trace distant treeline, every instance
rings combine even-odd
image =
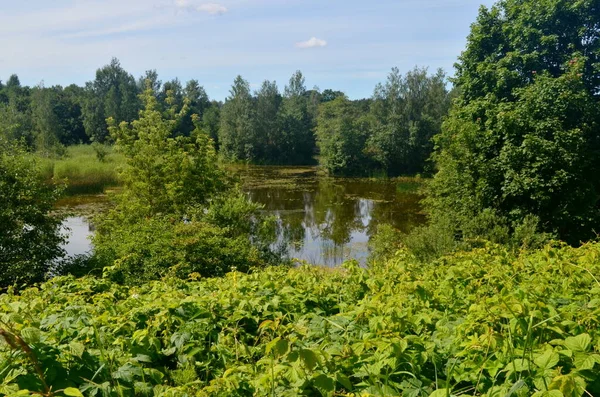
[[[155,70],[149,70],[137,80],[122,67],[116,58],[111,63],[97,70],[95,79],[81,87],[76,85],[45,87],[41,84],[34,87],[22,86],[17,75],[12,75],[5,83],[0,80],[0,137],[23,141],[32,149],[47,155],[60,154],[64,146],[90,142],[110,143],[107,120],[112,119],[117,123],[130,122],[138,118],[142,103],[139,95],[148,88],[152,89],[163,113],[183,115],[174,130],[180,135],[187,135],[198,126],[212,137],[222,159],[226,161],[289,165],[312,164],[317,157],[325,170],[334,175],[352,175],[379,174],[394,175],[419,173],[427,170],[426,163],[433,149],[432,137],[440,132],[442,120],[449,110],[452,95],[442,70],[430,76],[426,68],[415,68],[404,76],[394,67],[385,84],[378,84],[371,99],[351,100],[342,92],[333,90],[307,89],[301,71],[295,72],[281,93],[275,81],[266,81],[253,93],[248,82],[238,75],[225,102],[210,100],[204,88],[194,79],[184,85],[177,79],[162,83]]]

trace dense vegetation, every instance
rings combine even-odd
[[[95,79],[82,87],[75,86],[46,88],[42,85],[32,88],[22,86],[15,74],[4,85],[0,80],[0,135],[8,139],[26,141],[29,147],[46,157],[65,157],[64,147],[79,143],[114,143],[109,131],[108,118],[117,123],[135,121],[145,104],[141,97],[147,84],[154,94],[157,108],[169,119],[174,114],[180,115],[177,125],[172,128],[173,136],[189,136],[198,126],[212,138],[221,158],[230,162],[240,161],[261,164],[313,164],[318,156],[324,170],[334,175],[367,175],[372,174],[395,175],[420,173],[428,170],[426,163],[433,149],[432,137],[440,132],[441,123],[449,108],[450,98],[443,71],[428,77],[427,70],[417,68],[403,76],[394,68],[385,85],[377,86],[372,99],[351,101],[340,91],[312,89],[308,91],[301,71],[295,72],[281,94],[276,82],[265,81],[259,90],[253,93],[248,82],[239,76],[235,79],[228,98],[222,103],[210,100],[203,87],[193,79],[184,86],[176,79],[163,84],[155,71],[149,71],[137,81],[114,58],[111,63],[98,70]]]
[[[556,236],[572,244],[577,244],[595,237],[600,216],[600,180],[597,176],[600,171],[600,38],[600,14],[598,1],[536,1],[506,0],[489,9],[483,8],[469,35],[467,47],[459,59],[455,81],[459,97],[436,142],[439,149],[435,156],[438,172],[429,191],[430,212],[434,223],[449,225],[452,236],[474,233],[503,242],[526,222],[537,222],[539,230]]]
[[[137,81],[115,61],[97,72],[96,80],[85,87],[23,88],[15,75],[0,87],[0,284],[6,293],[0,296],[0,395],[122,396],[135,395],[184,396],[502,396],[573,397],[600,395],[600,244],[592,242],[600,215],[600,112],[600,5],[597,0],[503,0],[490,9],[482,8],[458,63],[454,92],[447,91],[444,75],[417,68],[403,77],[394,69],[385,85],[378,86],[371,101],[351,101],[340,92],[307,90],[301,72],[295,73],[281,96],[275,82],[267,82],[253,95],[247,82],[238,77],[225,104],[211,102],[195,80],[183,87],[177,80],[162,84],[153,70]],[[422,172],[432,149],[436,173],[428,188],[427,206],[431,223],[404,236],[384,225],[372,243],[373,255],[367,269],[350,262],[338,269],[285,266],[274,243],[273,220],[263,216],[219,166],[217,157],[235,161],[300,163],[310,161],[318,147],[322,166],[333,174]],[[44,183],[43,172],[25,147],[48,157],[45,172],[56,178],[65,144],[93,141],[98,162],[119,155],[121,192],[114,196],[114,208],[96,219],[95,251],[90,259],[60,267],[53,263],[61,254],[60,219],[50,211],[60,188]],[[92,274],[97,277],[49,277],[59,273]],[[24,286],[48,278],[47,282],[28,288]]]
[[[65,255],[60,246],[64,239],[60,232],[61,219],[50,212],[61,191],[58,187],[47,185],[41,175],[39,166],[34,159],[27,155],[23,148],[0,138],[0,287],[16,284],[21,285],[43,281],[54,260]]]
[[[194,272],[203,276],[223,274],[233,269],[245,271],[253,267],[260,267],[279,259],[269,246],[272,236],[269,226],[270,222],[258,213],[259,206],[251,202],[233,186],[221,168],[216,165],[217,159],[212,141],[206,133],[197,128],[188,136],[174,136],[174,132],[188,114],[186,101],[182,110],[168,119],[161,112],[150,85],[142,97],[146,105],[138,120],[131,123],[123,122],[117,126],[113,119],[109,119],[111,136],[115,140],[117,149],[125,158],[126,163],[120,176],[124,188],[115,198],[115,207],[97,219],[97,231],[94,237],[95,257],[111,278],[130,283],[159,278],[170,273],[184,277]]]
[[[57,278],[37,288],[0,296],[0,338],[6,342],[0,346],[0,394],[12,395],[23,394],[113,396],[146,395],[171,396],[425,396],[579,396],[600,394],[600,285],[594,274],[600,273],[600,245],[594,244],[579,248],[551,247],[515,256],[497,245],[423,265],[402,251],[394,259],[366,270],[349,263],[344,269],[329,270],[315,267],[273,268],[247,275],[234,272],[223,278],[192,280],[171,279],[130,287],[95,278]]]

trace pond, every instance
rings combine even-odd
[[[375,234],[378,224],[387,223],[404,232],[425,221],[419,202],[421,198],[417,193],[420,181],[410,178],[381,179],[347,178],[332,178],[319,175],[315,167],[233,166],[229,166],[230,171],[240,178],[244,190],[253,201],[263,205],[265,213],[277,217],[279,244],[288,247],[289,257],[319,265],[335,266],[352,257],[364,264],[368,255],[368,241]],[[85,217],[91,206],[102,206],[102,197],[97,197],[96,202],[86,199],[65,204],[75,216],[68,217],[64,224],[71,229],[71,236],[65,248],[69,255],[81,254],[91,249],[88,237],[94,232]]]

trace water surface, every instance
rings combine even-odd
[[[314,167],[236,166],[230,166],[230,171],[241,179],[242,187],[252,200],[263,205],[265,214],[276,216],[278,224],[278,245],[287,247],[290,257],[325,266],[335,266],[352,257],[364,263],[368,255],[368,241],[376,232],[378,224],[386,223],[405,233],[425,220],[419,202],[421,198],[417,193],[419,181],[410,178],[392,179],[334,178],[319,175]],[[65,226],[69,228],[71,235],[65,248],[70,256],[88,252],[91,248],[89,237],[93,232],[86,215],[106,209],[106,199],[100,196],[85,196],[62,204],[74,215],[66,219]]]
[[[264,211],[277,217],[280,226],[279,235],[280,242],[289,247],[290,256],[316,264],[330,266],[337,265],[350,258],[358,259],[363,264],[368,254],[367,243],[376,231],[379,224],[385,223],[390,224],[402,232],[406,232],[425,221],[419,202],[421,198],[417,193],[420,183],[412,178],[395,179],[333,178],[318,175],[316,167],[306,167],[240,166],[232,168],[233,172],[238,175],[243,182],[243,187],[253,201],[264,205]]]

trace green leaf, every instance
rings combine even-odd
[[[280,339],[275,345],[274,351],[277,356],[281,356],[287,353],[289,348],[289,346],[288,341],[284,339]]]
[[[558,390],[562,392],[562,394],[569,397],[574,396],[582,396],[585,391],[586,387],[586,382],[580,377],[573,374],[569,374],[556,377],[549,386],[549,390]]]
[[[300,350],[300,356],[304,364],[308,369],[312,371],[317,366],[318,362],[318,358],[314,351],[313,351],[309,349],[304,349]]]
[[[339,374],[336,374],[336,378],[337,382],[343,386],[346,390],[347,391],[352,391],[353,387],[352,383],[348,377],[341,373],[337,373]]]
[[[576,368],[579,370],[585,370],[592,369],[599,360],[600,356],[594,354],[580,353],[576,353],[573,360]]]
[[[533,394],[532,397],[564,397],[563,393],[561,391],[557,390],[551,390],[547,391],[539,391]]]
[[[41,337],[41,332],[38,328],[30,327],[26,327],[28,328],[24,328],[21,332],[21,336],[24,341],[29,344],[37,343],[40,341]]]
[[[442,389],[440,389],[436,390],[429,395],[429,397],[445,397],[452,396],[451,391],[450,389],[444,388]]]
[[[529,360],[525,359],[516,359],[510,363],[505,366],[504,370],[510,372],[520,372],[529,371],[531,368],[531,364]]]
[[[79,389],[73,387],[69,387],[69,388],[64,389],[63,393],[67,396],[72,397],[83,397],[83,395]]]
[[[538,356],[534,359],[534,363],[539,367],[543,369],[548,369],[552,368],[558,364],[559,360],[559,354],[552,350],[548,350],[542,354]]]
[[[565,346],[570,350],[574,352],[585,352],[589,349],[591,342],[591,336],[586,333],[573,337],[569,337],[565,339]]]
[[[73,341],[69,345],[70,350],[72,355],[76,357],[80,358],[82,357],[85,350],[85,346],[81,343]]]
[[[314,380],[314,384],[317,389],[324,395],[326,395],[334,391],[335,389],[335,380],[328,376],[324,374],[319,374]]]

